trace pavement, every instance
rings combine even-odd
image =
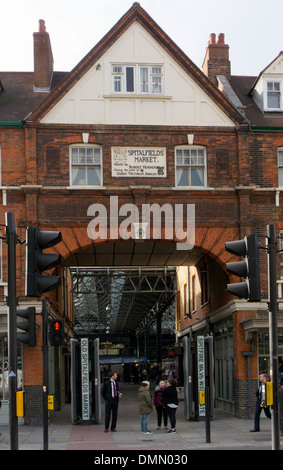
[[[149,427],[153,434],[145,435],[140,432],[140,418],[138,410],[137,385],[130,385],[120,384],[120,390],[123,395],[119,403],[117,432],[104,433],[104,406],[102,402],[102,417],[101,424],[80,424],[72,425],[71,420],[70,405],[64,405],[61,411],[52,414],[48,428],[48,450],[73,450],[80,451],[85,450],[92,451],[92,463],[109,464],[116,462],[105,460],[107,456],[124,455],[134,460],[136,464],[142,464],[149,463],[140,461],[145,454],[161,455],[169,453],[179,459],[200,457],[204,458],[204,453],[193,453],[189,451],[217,450],[234,451],[242,450],[267,451],[273,450],[272,441],[272,429],[271,420],[267,419],[263,413],[260,421],[261,431],[256,433],[249,432],[253,427],[253,419],[239,419],[232,415],[220,410],[216,409],[214,418],[210,422],[210,430],[208,434],[205,421],[186,420],[184,416],[184,402],[180,401],[176,416],[177,420],[176,433],[167,433],[163,425],[161,430],[156,430],[157,425],[155,409],[150,416]],[[18,450],[24,450],[35,451],[44,449],[43,428],[39,426],[18,425]],[[0,450],[10,450],[10,438],[9,425],[0,425]],[[280,450],[283,449],[283,437],[281,437]],[[120,466],[124,467],[123,462],[121,461]],[[101,460],[96,462],[96,458]]]

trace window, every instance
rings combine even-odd
[[[134,67],[130,66],[113,66],[112,72],[113,76],[113,91],[117,93],[126,92],[134,92]]]
[[[76,186],[101,186],[102,182],[102,164],[101,166],[102,148],[95,146],[81,145],[83,146],[74,146],[70,147],[71,173],[71,185]]]
[[[114,93],[123,93],[146,94],[162,94],[162,84],[163,70],[162,66],[152,65],[112,65],[112,85]]]
[[[283,148],[279,148],[277,153],[278,155],[278,186],[281,187],[283,186]]]
[[[0,230],[0,280],[3,281],[3,265],[2,248],[2,230]]]
[[[280,82],[267,82],[267,105],[268,109],[278,109],[278,111],[281,107],[280,98]]]
[[[185,187],[190,186],[195,187],[206,186],[206,174],[205,170],[206,160],[206,153],[205,148],[201,147],[193,146],[186,146],[182,147],[175,148],[176,175],[176,187]]]

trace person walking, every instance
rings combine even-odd
[[[167,411],[163,401],[163,392],[166,388],[165,382],[164,380],[160,380],[158,385],[156,386],[153,397],[153,403],[155,407],[157,415],[157,430],[161,429],[162,418],[163,416],[164,425],[165,429],[168,429],[167,423],[168,419]]]
[[[148,421],[150,413],[153,411],[153,406],[150,392],[149,387],[150,389],[150,383],[147,381],[143,381],[140,388],[138,390],[139,408],[139,412],[141,416],[141,433],[146,434],[152,434],[152,432],[148,430]]]
[[[170,421],[171,427],[171,429],[167,432],[170,433],[175,433],[176,431],[176,411],[178,407],[178,398],[176,386],[177,384],[176,380],[171,378],[167,380],[167,387],[163,392],[163,399],[164,403],[166,406],[167,413]]]
[[[118,405],[119,397],[123,396],[119,391],[119,385],[117,381],[117,373],[111,371],[109,374],[109,378],[104,382],[101,393],[105,402],[105,428],[104,432],[108,432],[110,420],[112,414],[111,427],[111,431],[116,433],[116,429],[118,410]]]
[[[260,432],[260,415],[263,408],[265,413],[265,414],[270,420],[271,418],[270,408],[263,403],[262,390],[262,384],[266,382],[267,380],[267,376],[265,373],[261,373],[259,377],[260,383],[260,385],[256,393],[257,399],[256,403],[256,407],[254,421],[254,428],[249,432]]]

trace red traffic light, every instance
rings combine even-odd
[[[62,325],[59,321],[55,321],[52,325],[54,331],[60,331],[62,327]]]
[[[54,346],[64,345],[64,321],[62,320],[54,320],[51,322],[50,329],[50,344]]]

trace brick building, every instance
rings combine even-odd
[[[262,302],[251,304],[227,294],[226,285],[229,279],[224,264],[233,258],[225,251],[225,241],[242,238],[251,232],[266,236],[266,225],[275,223],[279,232],[283,230],[281,193],[283,160],[282,53],[257,77],[239,77],[231,75],[228,46],[223,34],[210,36],[202,71],[193,63],[142,8],[137,2],[128,11],[70,73],[53,71],[53,58],[50,39],[42,19],[39,23],[39,32],[34,33],[34,73],[0,72],[0,142],[2,203],[0,208],[3,227],[6,212],[14,212],[19,239],[25,240],[26,227],[32,225],[48,230],[61,230],[63,241],[55,248],[62,256],[62,265],[58,270],[63,279],[60,289],[49,295],[51,317],[64,317],[67,338],[75,337],[73,289],[70,267],[177,266],[176,340],[181,346],[186,337],[193,341],[199,335],[211,335],[214,340],[214,365],[215,405],[241,417],[247,417],[248,366],[250,370],[252,394],[256,387],[258,372],[268,368],[267,266],[265,253],[261,253]],[[118,205],[131,204],[141,211],[143,204],[195,205],[195,241],[193,250],[176,250],[177,234],[169,240],[162,220],[160,237],[154,238],[153,229],[145,241],[127,240],[123,231],[110,237],[109,220],[106,234],[89,238],[88,227],[95,214],[87,211],[94,203],[108,210],[113,197],[118,197]],[[18,380],[26,393],[26,423],[36,423],[41,415],[42,371],[40,300],[25,297],[25,245],[17,245],[17,294],[20,307],[32,305],[37,309],[38,339],[36,348],[20,344]],[[65,350],[50,347],[50,375],[58,407],[66,400],[70,362]],[[7,365],[7,268],[6,245],[2,242],[2,266],[0,290],[0,360]],[[249,364],[244,354],[247,350],[253,352]],[[281,345],[281,319],[279,325],[279,353]],[[9,397],[2,385],[3,402]],[[278,285],[280,294],[280,273],[278,264]]]

